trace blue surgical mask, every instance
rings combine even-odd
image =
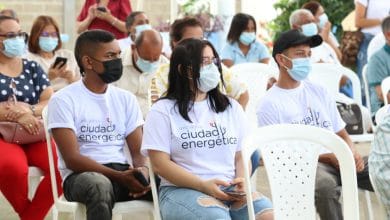
[[[217,66],[213,63],[210,64],[202,67],[201,66],[200,72],[200,76],[198,80],[198,89],[203,92],[206,93],[213,89],[217,87],[219,82],[220,82],[220,73]]]
[[[242,44],[247,45],[248,45],[254,41],[255,41],[256,37],[255,32],[242,32],[239,38],[239,40]]]
[[[319,22],[318,24],[320,29],[322,29],[328,21],[328,16],[324,13],[320,16],[319,17]]]
[[[135,36],[138,37],[140,33],[146,30],[151,30],[152,28],[150,24],[142,24],[144,25],[139,25],[135,26]]]
[[[140,57],[139,56],[136,62],[137,67],[145,73],[154,73],[157,69],[159,67],[160,63],[159,61],[152,62],[145,60]]]
[[[288,59],[292,62],[292,66],[293,65],[291,69],[289,69],[286,67],[288,73],[291,77],[292,78],[297,81],[301,81],[307,78],[308,75],[311,71],[312,67],[311,63],[310,58],[299,58],[291,59],[286,56],[283,56]]]
[[[42,50],[46,52],[51,52],[57,47],[58,43],[58,38],[46,37],[40,36],[39,39],[39,45]]]
[[[4,50],[1,52],[5,55],[10,58],[22,56],[24,54],[26,46],[25,41],[25,39],[21,37],[14,37],[16,38],[7,39],[3,41],[4,46]]]
[[[310,37],[316,35],[318,33],[318,29],[316,24],[312,22],[311,23],[305,24],[301,26],[302,32],[304,35]]]

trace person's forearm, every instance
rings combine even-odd
[[[78,22],[77,29],[77,33],[79,34],[87,30],[93,19],[92,19],[89,17],[87,17],[87,18],[80,22]]]
[[[325,153],[327,154],[323,154],[319,155],[319,159],[318,160],[319,162],[332,165],[331,160],[332,162],[331,157],[334,157],[334,154],[332,153]]]
[[[79,154],[73,157],[69,158],[65,161],[66,167],[76,173],[87,172],[95,172],[100,173],[104,175],[108,178],[114,180],[116,180],[121,173],[121,172],[110,168],[96,162],[88,157]]]
[[[117,29],[122,32],[127,33],[127,28],[126,30],[125,22],[124,22],[120,20],[115,17],[114,16],[110,23],[111,25]]]
[[[161,176],[173,184],[179,187],[184,187],[194,189],[202,192],[202,180],[197,176],[192,174],[169,159],[169,155],[168,158],[165,153],[161,152],[151,151],[149,149],[149,156],[153,167],[153,171],[157,174]]]
[[[237,99],[238,103],[243,107],[244,111],[249,100],[249,95],[248,91],[245,91],[245,92],[241,94],[238,100]]]
[[[245,170],[242,158],[241,152],[236,152],[235,161],[235,175],[236,179],[238,177],[244,177],[244,168]],[[247,162],[249,165],[249,173],[251,173],[252,166],[251,168],[251,164],[249,161]]]
[[[363,18],[359,18],[355,20],[356,24],[356,27],[361,28],[365,28],[377,26],[381,24],[381,20],[379,19],[371,19]]]

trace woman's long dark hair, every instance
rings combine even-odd
[[[187,121],[192,122],[187,113],[192,109],[195,99],[198,86],[198,82],[200,75],[199,73],[201,68],[203,49],[208,46],[212,49],[215,58],[220,59],[215,49],[209,41],[192,38],[181,41],[172,52],[168,79],[169,85],[165,98],[177,101],[174,106],[177,106],[180,114]],[[217,87],[207,92],[210,105],[212,110],[217,113],[225,111],[230,104],[228,98],[220,92],[218,85]],[[221,82],[224,85],[222,74],[222,68],[219,61],[217,66],[220,73]]]
[[[247,28],[249,21],[252,21],[254,25],[255,30],[255,34],[257,32],[256,27],[256,22],[253,16],[243,13],[237,13],[233,18],[231,24],[227,37],[227,39],[229,43],[233,43],[238,42],[240,37],[241,33],[245,31]]]

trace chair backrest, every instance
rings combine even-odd
[[[389,114],[389,109],[390,105],[386,104],[388,105],[385,105],[378,110],[375,115],[375,120],[377,125],[378,125],[382,122],[383,122],[385,116]]]
[[[367,49],[367,60],[376,52],[382,48],[386,44],[386,40],[384,36],[382,31],[379,32],[379,33],[375,35],[375,36],[370,42]]]
[[[323,86],[329,90],[332,94],[336,96],[339,91],[339,83],[342,76],[345,75],[351,80],[353,89],[353,98],[356,103],[360,105],[362,104],[361,88],[361,84],[359,79],[357,75],[350,69],[343,66],[337,64],[325,63],[316,63],[312,65],[312,71],[309,75],[309,80],[317,83]]]
[[[152,194],[153,199],[154,211],[154,220],[161,220],[161,217],[159,205],[158,192],[156,181],[155,174],[153,170],[152,164],[151,164],[150,160],[148,160],[149,174],[150,178],[150,182]]]
[[[381,87],[384,103],[385,105],[389,104],[387,99],[387,95],[390,89],[390,77],[386,77],[381,83]]]
[[[366,100],[366,104],[368,109],[371,115],[371,111],[370,96],[369,92],[368,77],[367,79],[368,75],[368,70],[367,65],[364,65],[362,72],[363,83],[364,85],[364,89]]]
[[[48,106],[46,106],[42,111],[42,116],[44,124],[45,133],[47,145],[48,155],[49,163],[50,177],[54,202],[57,202],[59,198],[57,188],[57,181],[55,175],[55,166],[54,159],[53,155],[51,138],[48,127]]]
[[[325,129],[306,125],[288,124],[279,124],[254,129],[249,135],[245,138],[242,153],[245,169],[245,187],[247,195],[247,201],[250,220],[255,219],[253,213],[252,195],[251,194],[249,166],[246,162],[250,160],[251,155],[256,149],[260,149],[267,173],[271,189],[273,205],[274,205],[274,215],[276,220],[307,219],[315,219],[316,213],[314,205],[314,191],[317,165],[319,153],[322,147],[325,147],[334,153],[339,161],[342,185],[347,187],[342,188],[344,219],[355,220],[359,219],[359,209],[357,185],[355,164],[351,150],[345,142],[335,134]]]
[[[236,74],[238,78],[246,84],[248,90],[249,96],[249,100],[246,109],[246,113],[250,122],[254,122],[250,125],[257,127],[256,124],[257,120],[256,113],[256,107],[261,97],[265,95],[268,79],[271,77],[275,77],[277,80],[277,77],[279,70],[272,66],[266,64],[260,63],[241,63],[231,67],[231,71]]]

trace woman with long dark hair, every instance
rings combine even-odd
[[[218,87],[219,81],[223,82],[219,57],[214,48],[208,41],[191,38],[183,40],[177,45],[172,53],[169,74],[169,87],[166,95],[155,103],[146,118],[142,147],[142,153],[149,156],[155,172],[162,178],[159,196],[161,212],[163,219],[185,219],[189,220],[202,219],[248,219],[248,215],[245,198],[242,194],[244,189],[242,158],[240,153],[243,138],[246,133],[247,125],[243,109],[236,101],[222,94]],[[270,200],[259,193],[254,192],[255,213],[259,219],[273,219],[272,206]],[[222,191],[230,186],[237,195],[228,194]]]

